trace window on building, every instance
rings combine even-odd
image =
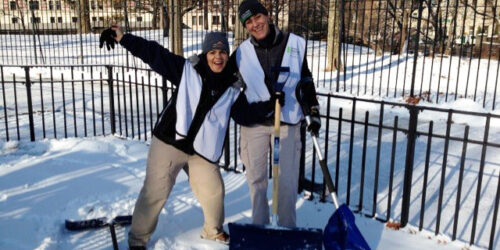
[[[61,1],[55,1],[56,9],[57,10],[61,10]]]
[[[218,16],[212,16],[212,24],[216,25],[220,24],[220,17]]]
[[[92,17],[92,21],[95,22],[97,21],[97,17]]]
[[[99,1],[97,4],[98,8],[101,10],[103,10],[103,5],[102,1]]]
[[[236,20],[236,19],[235,15],[232,15],[231,17],[231,21],[233,25],[235,24]]]
[[[41,20],[40,17],[31,17],[31,23],[40,23]]]
[[[55,17],[50,17],[50,23],[55,23],[56,21]]]
[[[32,10],[39,10],[39,1],[29,1],[29,9]]]
[[[113,3],[113,7],[115,10],[119,10],[122,9],[123,5],[124,4],[120,1],[116,1]]]
[[[104,21],[104,17],[99,17],[99,21],[103,22]]]
[[[12,23],[14,24],[18,23],[18,18],[16,17],[12,17]]]
[[[77,23],[78,21],[78,17],[72,17],[72,21],[73,23]]]
[[[10,10],[16,10],[17,8],[17,6],[16,1],[10,1]]]
[[[137,16],[136,19],[137,22],[142,22],[143,18],[142,20],[142,16]]]
[[[203,24],[203,16],[199,16],[199,21],[198,19],[199,23],[198,21],[199,25],[201,25]]]
[[[53,10],[54,9],[54,5],[53,1],[49,1],[48,4],[49,10]]]
[[[92,11],[93,10],[97,9],[96,8],[96,2],[95,1],[91,1],[90,3]]]
[[[63,23],[63,18],[62,17],[58,17],[57,19],[58,23]]]
[[[196,24],[197,18],[196,16],[192,16],[192,25],[194,26],[198,24]]]
[[[488,25],[484,25],[483,29],[482,27],[482,32],[480,32],[486,35],[489,33],[489,26]]]

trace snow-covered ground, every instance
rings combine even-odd
[[[56,139],[44,140],[36,142],[18,141],[0,143],[0,249],[112,249],[111,237],[107,229],[71,232],[64,228],[64,219],[87,219],[101,217],[112,218],[117,215],[131,214],[145,174],[145,165],[148,145],[143,142],[109,136],[107,137]],[[192,194],[185,174],[181,173],[167,203],[161,212],[157,229],[148,247],[152,249],[228,249],[225,245],[200,239],[199,235],[203,218],[200,206]],[[373,249],[473,249],[477,248],[458,241],[452,241],[446,236],[435,236],[428,231],[419,232],[413,225],[400,230],[387,229],[381,222],[362,216],[356,216],[356,223]],[[250,204],[245,175],[222,171],[226,192],[225,204],[226,214],[225,226],[230,222],[250,223]],[[298,227],[323,228],[334,210],[333,204],[306,200],[302,197],[297,201]],[[129,228],[118,228],[118,241],[121,249],[126,249],[126,235]]]
[[[159,77],[144,70],[130,71],[114,68],[115,87],[115,110],[121,108],[121,123],[117,122],[117,132],[139,140],[132,140],[110,136],[109,91],[106,81],[108,72],[103,68],[69,68],[67,63],[78,63],[78,37],[56,36],[48,48],[57,50],[67,65],[52,68],[38,67],[30,69],[34,112],[36,142],[27,142],[30,138],[24,68],[5,66],[1,68],[4,76],[0,104],[0,249],[94,249],[111,248],[109,233],[105,230],[71,233],[63,230],[64,219],[82,219],[131,213],[143,179],[147,144],[143,140],[150,137],[150,127],[162,106],[161,91],[155,87],[162,84]],[[358,225],[372,247],[378,249],[446,249],[477,248],[463,243],[469,241],[482,146],[469,142],[466,158],[457,234],[458,241],[451,242],[459,171],[463,144],[451,139],[448,150],[440,232],[445,232],[437,237],[433,234],[436,224],[445,140],[433,138],[429,167],[423,232],[418,232],[425,166],[427,136],[419,136],[417,141],[413,176],[409,227],[398,231],[385,228],[384,224],[372,219],[357,216]],[[500,110],[491,110],[493,103],[500,104],[495,94],[498,75],[498,62],[454,57],[435,58],[432,67],[429,58],[419,57],[417,65],[416,92],[432,90],[418,105],[500,115]],[[413,57],[408,60],[396,55],[375,58],[373,51],[356,46],[347,46],[347,71],[340,74],[339,94],[345,97],[360,96],[368,101],[356,101],[355,120],[363,122],[367,110],[370,123],[379,124],[381,106],[369,100],[404,102],[401,93],[408,93]],[[154,249],[225,249],[222,245],[201,240],[197,237],[201,226],[201,211],[189,188],[186,175],[181,174],[169,201],[162,212],[159,225],[150,245]],[[500,147],[487,147],[475,243],[486,248],[489,243],[494,205],[500,170]],[[244,174],[223,173],[226,189],[226,222],[234,221],[249,222],[250,204]],[[335,179],[336,147],[340,143],[339,197],[341,202],[346,201],[347,177],[351,131],[349,122],[342,123],[341,142],[337,141],[339,121],[331,119],[329,127],[329,167]],[[393,131],[383,128],[381,139],[381,168],[379,173],[376,212],[377,217],[385,218],[390,188],[389,170]],[[324,72],[325,48],[324,42],[310,41],[308,46],[310,66],[318,85],[318,93],[335,92],[337,81],[336,73]],[[298,203],[298,226],[322,228],[333,211],[333,204],[301,199]],[[378,130],[372,126],[368,130],[363,208],[364,213],[372,213],[377,140]],[[400,130],[397,134],[391,217],[400,221],[403,174],[407,136]],[[353,129],[351,203],[353,210],[360,199],[360,183],[364,126],[357,123]],[[483,140],[485,119],[466,115],[454,115],[450,134],[456,138],[463,138],[465,126],[470,126],[469,139]],[[101,63],[125,64],[124,50],[120,48],[103,56],[94,56],[101,53],[97,48],[97,35],[88,35],[84,41],[92,46],[83,62],[92,64]],[[445,135],[447,112],[423,111],[420,115],[418,132],[427,132],[430,120],[434,122],[434,133]],[[392,127],[397,115],[400,129],[408,129],[408,110],[387,104],[384,108],[383,126]],[[342,107],[344,119],[351,119],[352,100],[335,97],[331,99],[331,117],[338,117]],[[196,53],[200,47],[202,33],[188,32],[184,39],[186,55]],[[498,143],[500,139],[500,119],[492,118],[488,142]],[[16,48],[13,43],[9,49],[0,52],[8,54],[21,64],[29,52]],[[500,248],[500,223],[496,223],[494,249]],[[309,143],[306,152],[306,166],[312,165],[312,149]],[[129,57],[129,65],[145,67],[140,60]],[[324,145],[326,123],[324,119],[319,142]],[[322,114],[326,114],[327,98],[320,97]],[[142,36],[159,39],[158,33],[138,32]],[[119,233],[120,246],[125,247],[125,233],[122,229]],[[477,81],[479,86],[475,102],[471,86]],[[464,70],[470,67],[480,71],[468,77]],[[135,86],[122,83],[129,80],[146,85]],[[63,49],[67,43],[76,45],[71,51]],[[321,172],[316,168],[316,181],[321,180]],[[91,138],[61,138],[80,136],[85,134]],[[313,170],[308,166],[306,172],[309,177]],[[445,102],[447,89],[452,93]],[[231,127],[230,138],[236,138]],[[18,39],[29,39],[22,36],[14,36]],[[17,142],[17,132],[22,140]],[[125,113],[124,104],[129,107]]]

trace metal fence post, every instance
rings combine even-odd
[[[111,134],[115,134],[116,133],[115,118],[114,99],[113,79],[112,76],[112,67],[111,65],[107,65],[106,67],[108,71],[108,78],[109,96],[109,100],[110,116],[111,130]]]
[[[298,193],[301,193],[305,188],[306,179],[305,178],[305,157],[306,137],[306,132],[305,125],[304,123],[301,125],[300,132],[301,149],[300,154],[299,173]]]
[[[163,105],[162,110],[167,106],[168,100],[168,96],[167,81],[165,77],[162,77],[162,85],[161,89],[162,93],[162,99]]]
[[[229,133],[229,129],[227,129],[224,142],[224,167],[225,169],[229,169],[230,161],[230,146],[229,139],[230,135]]]
[[[409,125],[407,138],[408,138],[406,154],[404,175],[403,186],[402,202],[401,221],[401,226],[404,227],[408,222],[409,212],[410,208],[411,188],[413,168],[415,150],[415,146],[417,134],[417,128],[419,108],[412,105],[407,107],[410,113]]]
[[[25,67],[26,88],[27,92],[27,99],[28,113],[29,121],[30,135],[30,139],[31,141],[35,141],[34,123],[33,114],[32,99],[31,86],[30,75],[30,71],[29,67]]]

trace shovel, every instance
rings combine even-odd
[[[116,216],[112,221],[108,221],[106,217],[103,217],[94,219],[77,221],[69,220],[65,220],[65,226],[67,230],[74,231],[80,231],[92,229],[98,229],[104,227],[109,227],[110,232],[112,240],[114,250],[118,250],[118,245],[115,228],[115,225],[125,226],[131,224],[132,220],[132,215],[125,215],[123,216]]]
[[[335,188],[324,158],[323,157],[316,135],[311,132],[311,136],[313,143],[327,187],[329,191],[336,210],[330,218],[324,230],[323,242],[324,242],[325,249],[330,250],[352,249],[357,250],[369,250],[370,248],[355,223],[355,218],[352,212],[346,204],[339,205],[335,192]],[[307,125],[311,125],[310,109],[304,105],[302,107]]]
[[[323,240],[325,249],[329,250],[346,249],[353,249],[357,250],[366,249],[370,249],[366,241],[356,225],[354,216],[352,212],[346,204],[339,206],[335,190],[336,190],[329,172],[315,133],[310,133],[313,143],[327,187],[330,193],[336,211],[331,216],[324,230],[324,235]],[[313,84],[308,78],[300,82],[296,90],[296,95],[301,106],[306,123],[309,127],[311,123],[311,107],[306,98],[306,94],[303,90],[305,86],[302,84]]]
[[[274,143],[273,148],[273,163],[272,170],[273,182],[272,217],[270,226],[265,226],[249,224],[231,223],[228,224],[231,237],[230,244],[230,249],[318,249],[322,249],[322,229],[294,228],[279,227],[277,224],[278,198],[279,155],[280,133],[281,107],[277,98],[275,105]],[[288,78],[291,70],[287,67],[274,67],[272,71],[279,74],[278,80],[275,83],[275,91],[278,96],[281,92]]]
[[[339,206],[336,195],[334,191],[335,189],[324,159],[323,159],[316,136],[311,133],[311,136],[326,183],[336,210],[330,218],[324,230],[324,234],[323,238],[325,249],[329,250],[338,249],[358,249],[369,250],[370,248],[355,223],[355,218],[352,212],[346,204]],[[310,123],[310,117],[306,115],[306,122]]]

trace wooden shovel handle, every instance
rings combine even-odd
[[[280,137],[280,130],[281,108],[278,99],[276,99],[275,106],[275,112],[274,133],[273,156],[273,164],[272,168],[273,184],[272,213],[274,217],[277,217],[278,207],[278,191],[279,177],[278,179],[279,173],[279,159]],[[278,222],[274,221],[273,220],[273,224]]]

